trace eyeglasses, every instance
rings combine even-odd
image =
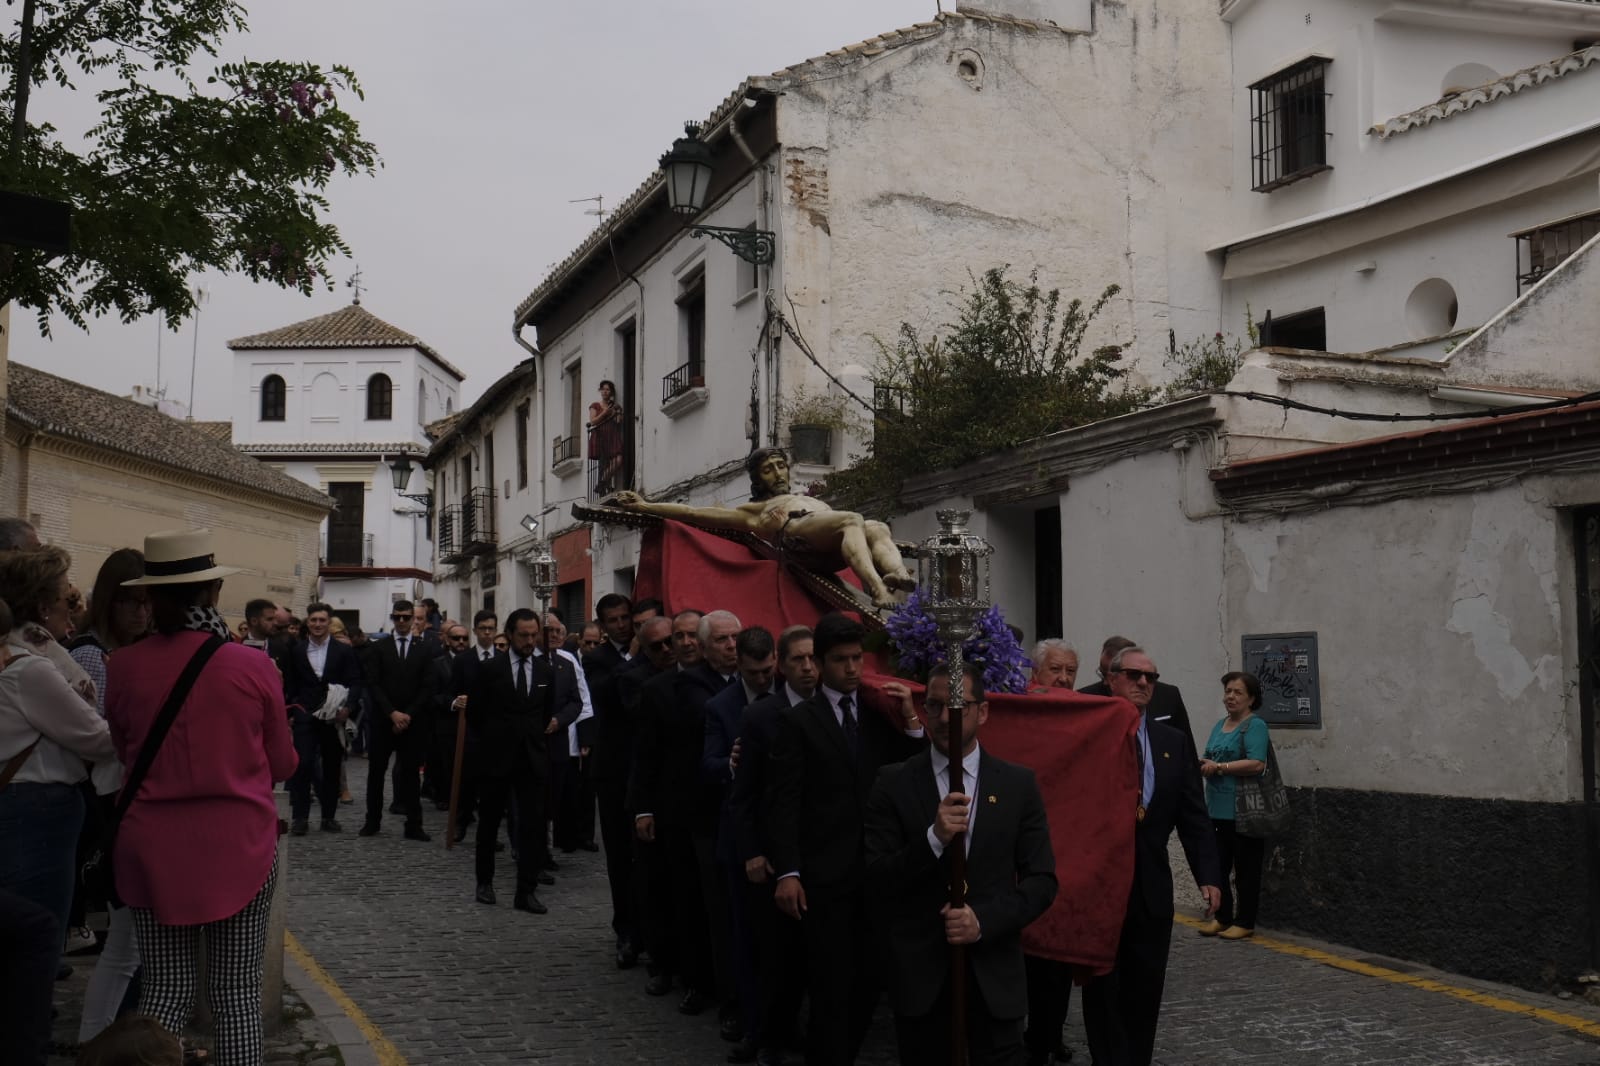
[[[1160,676],[1158,672],[1153,670],[1149,671],[1129,668],[1122,668],[1117,671],[1130,681],[1137,682],[1141,680],[1148,681],[1151,685],[1155,684]]]
[[[664,650],[669,649],[674,639],[670,636],[648,644],[648,648],[655,650]]]
[[[407,614],[395,614],[390,616],[390,620],[394,622],[404,622],[408,623],[412,621],[411,615]]]

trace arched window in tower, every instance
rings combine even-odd
[[[427,412],[427,392],[425,380],[420,380],[417,395],[417,420],[419,425],[426,426],[428,421]]]
[[[264,378],[261,384],[260,421],[284,421],[286,416],[286,386],[283,378],[275,373]]]
[[[386,374],[378,373],[371,376],[367,383],[367,421],[389,421],[392,417],[392,381]]]

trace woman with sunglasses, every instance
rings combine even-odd
[[[1199,934],[1237,941],[1251,936],[1255,926],[1260,893],[1265,840],[1237,834],[1235,822],[1236,778],[1264,772],[1270,742],[1267,724],[1253,713],[1262,703],[1260,682],[1253,674],[1235,671],[1221,677],[1225,715],[1212,728],[1200,765],[1206,784],[1207,804],[1216,837],[1222,875],[1221,904],[1214,918],[1200,927]],[[1231,871],[1237,890],[1237,904],[1229,876]]]

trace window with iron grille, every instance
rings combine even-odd
[[[1567,259],[1583,245],[1600,233],[1600,212],[1586,212],[1543,223],[1538,226],[1511,234],[1517,245],[1517,291],[1519,295]]]
[[[1327,107],[1326,72],[1331,60],[1314,55],[1251,85],[1253,191],[1266,192],[1327,169]]]
[[[284,421],[286,414],[286,387],[284,379],[280,375],[273,374],[267,376],[263,381],[261,386],[260,421]]]

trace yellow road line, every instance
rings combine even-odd
[[[1321,950],[1263,936],[1258,933],[1246,941],[1270,950],[1319,963],[1345,971],[1460,999],[1491,1009],[1506,1013],[1536,1018],[1594,1037],[1600,1037],[1600,1023],[1586,1018],[1524,1003],[1502,997],[1367,963]],[[1174,922],[1197,929],[1202,923],[1197,919],[1181,914],[1175,916]]]
[[[317,962],[291,932],[285,930],[285,950],[334,1001],[359,1030],[367,1041],[381,1066],[408,1066],[406,1059],[324,968]]]

